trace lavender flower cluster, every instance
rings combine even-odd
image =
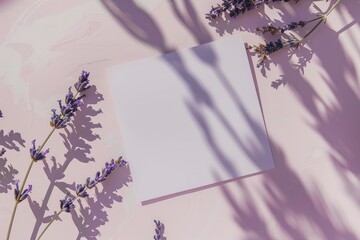
[[[58,129],[65,128],[72,117],[78,109],[82,102],[82,98],[84,97],[83,92],[90,87],[88,78],[90,73],[83,70],[74,86],[78,92],[74,95],[72,92],[70,87],[65,97],[65,104],[67,105],[62,105],[61,100],[59,100],[60,114],[57,114],[55,109],[52,109],[53,114],[50,121],[50,125],[55,128],[52,130]],[[35,144],[37,140],[32,140],[32,146],[29,151],[30,151],[30,155],[33,162],[36,162],[40,160],[44,160],[49,152],[49,149],[42,151],[44,144],[38,147]],[[32,185],[29,185],[28,189],[24,189],[21,193],[18,184],[19,184],[19,180],[16,181],[16,186],[14,190],[15,195],[15,199],[18,203],[22,201],[27,198],[32,189]],[[80,96],[76,96],[80,94]]]
[[[296,22],[292,22],[283,26],[284,27],[275,27],[271,24],[268,26],[260,27],[256,28],[256,31],[263,33],[263,34],[268,32],[272,34],[273,35],[278,34],[282,34],[286,32],[286,31],[293,30],[299,27],[303,27],[309,22],[303,21],[300,21]]]
[[[127,163],[121,156],[120,158],[116,160],[112,159],[110,162],[106,162],[105,164],[105,168],[102,169],[102,171],[98,171],[93,179],[89,178],[87,178],[85,184],[77,184],[76,187],[76,193],[77,197],[80,197],[84,198],[90,195],[87,192],[88,189],[92,189],[94,187],[99,183],[105,181],[107,178],[116,168],[125,166]],[[75,206],[73,203],[74,199],[69,196],[69,194],[67,194],[63,200],[60,200],[60,209],[66,212],[70,212]]]
[[[162,223],[158,220],[154,220],[154,222],[156,226],[155,231],[154,240],[162,240],[163,238],[164,228],[164,224]]]
[[[297,39],[293,34],[285,34],[282,39],[278,39],[277,41],[267,43],[256,46],[248,47],[248,49],[253,49],[255,53],[259,54],[259,61],[257,67],[262,66],[267,59],[269,55],[281,49],[286,45],[290,46],[290,48],[298,48],[300,41],[302,41],[310,35],[322,22],[325,23],[328,16],[335,8],[339,4],[341,0],[336,0],[332,7],[325,13],[318,13],[316,18],[306,21],[294,21],[281,27],[276,27],[271,24],[267,26],[261,27],[256,28],[256,31],[263,33],[269,32],[273,35],[278,34],[283,34],[288,31],[297,29],[301,27],[302,28],[309,24],[309,23],[317,21],[317,24],[300,39],[302,40]],[[261,5],[279,1],[290,2],[290,0],[222,0],[222,4],[217,4],[217,6],[211,8],[210,12],[205,14],[205,17],[210,20],[213,20],[219,17],[224,13],[228,13],[230,17],[235,18],[239,15],[259,7]],[[300,0],[294,0],[296,4]]]
[[[20,193],[19,186],[19,181],[18,179],[15,183],[15,187],[16,186],[14,190],[15,198],[17,202],[20,202],[26,199],[31,192],[32,190],[32,185],[28,185],[28,188],[24,190]]]
[[[261,6],[261,5],[268,4],[271,2],[276,2],[281,1],[288,2],[291,0],[222,0],[222,3],[217,5],[216,7],[212,6],[211,10],[207,13],[205,17],[210,20],[216,19],[224,13],[227,12],[231,18],[236,18],[238,15],[243,14],[247,11],[249,11],[257,8]],[[293,0],[297,3],[299,1],[297,0]]]
[[[41,150],[38,146],[38,149],[35,144],[36,140],[34,139],[32,142],[32,148],[30,148],[30,151],[31,159],[36,162],[36,161],[40,160],[44,160],[46,156],[47,153],[49,153],[49,149],[48,149],[45,151],[41,151]]]
[[[278,39],[277,41],[271,42],[265,44],[261,44],[253,46],[248,46],[247,49],[252,50],[258,54],[259,56],[259,60],[257,66],[258,68],[263,65],[266,60],[267,60],[269,55],[281,49],[285,46],[288,45],[292,48],[297,48],[301,42],[293,35],[285,39]]]
[[[89,85],[89,81],[88,76],[89,78],[90,73],[85,71],[82,71],[81,75],[80,75],[78,80],[74,85],[74,86],[77,91],[76,95],[73,94],[70,87],[66,96],[65,97],[65,104],[67,105],[62,105],[62,101],[60,100],[58,101],[61,114],[57,114],[55,109],[52,109],[53,114],[51,118],[50,125],[55,128],[58,129],[66,127],[71,118],[75,113],[78,109],[81,104],[81,99],[85,96],[81,94],[78,98],[77,96],[80,92],[81,93],[90,87]]]

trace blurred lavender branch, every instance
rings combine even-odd
[[[291,0],[222,0],[222,4],[217,4],[217,6],[212,6],[211,10],[204,16],[208,19],[211,20],[215,19],[219,17],[224,13],[228,13],[231,18],[235,18],[239,15],[243,14],[248,11],[258,8],[263,5],[265,4],[269,4],[271,2],[277,2],[281,1],[288,2]],[[300,0],[292,0],[296,3]]]
[[[164,224],[162,223],[158,220],[154,220],[154,222],[156,226],[155,231],[154,240],[163,240],[164,228]]]
[[[101,182],[105,181],[112,172],[119,167],[125,166],[128,163],[120,157],[119,159],[115,160],[114,159],[109,162],[104,163],[106,167],[96,173],[93,179],[89,177],[86,180],[84,184],[76,184],[76,197],[72,197],[69,193],[65,196],[63,200],[60,200],[60,210],[47,225],[41,233],[37,239],[39,240],[43,236],[46,231],[51,225],[59,216],[63,212],[71,212],[71,210],[75,208],[74,202],[79,198],[84,198],[89,196],[87,190],[91,189]]]

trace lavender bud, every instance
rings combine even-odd
[[[82,185],[83,184],[77,184],[76,189],[77,196],[82,197],[87,197],[88,195],[88,193],[86,191],[86,184]]]
[[[89,84],[89,80],[88,78],[90,73],[85,71],[82,71],[81,75],[79,77],[79,81],[74,84],[74,86],[78,92],[82,92],[90,87],[87,85]]]
[[[64,117],[58,114],[57,114],[55,109],[52,109],[53,114],[51,118],[50,125],[58,129],[65,128],[70,119],[68,118],[70,117]]]
[[[58,100],[60,111],[63,116],[64,117],[69,118],[73,116],[75,111],[74,108],[70,107],[72,106],[68,104],[64,106],[62,105],[61,100]]]
[[[19,181],[18,179],[15,183],[14,196],[15,194],[15,200],[20,203],[22,201],[26,199],[31,192],[32,190],[32,185],[28,185],[28,188],[22,191],[24,192],[20,193],[19,186]]]
[[[32,143],[32,148],[30,148],[30,153],[32,160],[36,162],[36,161],[45,159],[46,154],[49,153],[49,149],[48,149],[45,151],[39,151],[38,147],[37,149],[35,145],[35,140],[33,140]]]
[[[86,180],[86,184],[87,188],[91,189],[92,188],[96,185],[96,183],[93,179],[92,181],[90,177],[89,176]]]
[[[73,100],[74,96],[71,90],[71,87],[69,87],[68,92],[65,97],[65,103],[68,104]]]
[[[73,201],[69,196],[70,195],[66,195],[64,199],[62,200],[60,200],[60,207],[63,211],[68,212],[72,211],[70,210],[74,208],[75,208],[75,204],[74,206]]]

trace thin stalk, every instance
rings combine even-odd
[[[322,17],[321,20],[307,33],[301,40],[301,41],[308,37],[314,30],[315,32],[315,30],[323,21]]]
[[[59,216],[63,211],[62,208],[54,217],[47,225],[40,235],[37,239],[38,240],[42,237],[45,232],[50,226]]]
[[[320,16],[318,17],[308,21],[305,22],[307,23],[311,23],[312,22],[320,19],[324,17],[322,16]]]
[[[329,15],[336,7],[340,2],[342,0],[337,0],[335,4],[333,5],[329,11],[322,16],[319,17],[312,20],[311,21],[311,22],[320,19],[316,25],[299,41],[301,41],[308,37],[312,32],[314,32],[315,29],[323,22],[325,23],[327,19],[327,18]]]
[[[18,195],[17,195],[11,218],[8,229],[6,240],[9,240],[10,238],[11,231],[17,208],[17,206],[19,203],[19,199],[23,190],[29,175],[33,165],[35,161],[33,160],[31,160],[31,162],[28,168],[25,176],[22,182]],[[56,128],[54,127],[50,133],[48,135],[41,146],[39,147],[38,152],[40,152],[47,142],[51,136],[54,132]]]
[[[9,240],[12,227],[14,219],[18,204],[17,200],[16,203],[14,206],[10,222],[9,227],[7,233],[7,238],[5,239]]]
[[[50,226],[63,211],[62,208],[60,212],[59,210],[59,214],[58,212],[51,221],[51,223],[50,221],[41,233],[39,237],[36,239],[39,240]],[[80,196],[76,196],[72,201],[74,203],[79,197]],[[86,191],[87,190],[90,188],[86,187]]]
[[[334,10],[341,0],[337,0],[337,1],[332,7],[325,15],[327,16]]]

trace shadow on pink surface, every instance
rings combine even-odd
[[[15,183],[15,177],[18,173],[18,170],[14,168],[11,164],[8,164],[8,161],[6,157],[6,153],[1,157],[0,158],[0,193],[7,193],[10,189],[11,191],[12,187]],[[11,150],[20,151],[20,147],[25,147],[25,141],[21,136],[21,134],[12,130],[9,131],[9,133],[5,134],[4,130],[0,130],[0,149],[4,148],[6,150]]]
[[[92,86],[85,94],[84,103],[76,114],[76,120],[71,123],[68,127],[64,129],[64,133],[60,133],[67,151],[64,155],[65,160],[62,164],[53,156],[50,161],[44,161],[44,171],[50,182],[41,205],[29,197],[28,201],[32,211],[37,220],[36,220],[30,240],[36,239],[41,226],[50,222],[57,212],[48,215],[48,206],[52,192],[57,188],[65,194],[69,192],[75,193],[75,183],[70,184],[66,182],[65,176],[67,168],[76,160],[85,164],[96,160],[91,157],[91,143],[101,138],[95,131],[97,128],[101,128],[101,124],[93,122],[96,116],[103,112],[100,110],[96,110],[92,107],[99,102],[104,100],[102,94],[98,93],[96,86]],[[100,233],[98,229],[102,224],[103,226],[107,220],[106,208],[111,208],[112,204],[122,201],[122,197],[116,191],[131,181],[130,173],[127,167],[117,171],[119,176],[112,176],[102,185],[107,185],[100,193],[96,186],[95,193],[96,199],[88,197],[88,206],[84,207],[79,200],[76,204],[78,207],[79,215],[72,210],[72,218],[79,232],[77,239],[85,238],[86,239],[95,239]]]
[[[272,59],[275,66],[280,67],[284,74],[279,80],[272,82],[272,86],[277,89],[281,85],[287,84],[310,114],[316,119],[314,124],[309,124],[317,133],[321,135],[335,152],[337,156],[332,158],[333,163],[348,190],[348,195],[354,197],[354,202],[359,202],[359,181],[354,182],[350,181],[351,176],[359,176],[360,166],[358,159],[360,152],[358,145],[360,138],[360,132],[355,130],[360,119],[360,111],[357,107],[360,103],[359,95],[356,90],[347,79],[358,80],[355,65],[345,53],[344,47],[339,41],[339,35],[359,21],[360,2],[343,1],[338,9],[349,12],[355,20],[336,33],[325,24],[306,42],[309,48],[301,48],[295,53],[299,60],[295,67],[289,62],[294,53],[284,51],[274,55]],[[332,206],[315,183],[311,189],[305,186],[298,174],[287,164],[287,160],[281,148],[275,142],[271,140],[276,169],[265,174],[262,181],[266,190],[261,192],[265,201],[265,207],[274,217],[276,221],[275,226],[283,231],[292,239],[308,239],[307,233],[302,231],[297,223],[290,223],[289,218],[293,218],[300,223],[303,219],[310,224],[320,239],[359,239],[341,220],[341,211],[338,207]],[[248,239],[277,239],[262,216],[255,201],[253,190],[249,189],[245,183],[238,181],[239,189],[245,197],[237,199],[225,185],[221,186],[226,197],[234,210],[234,217],[241,227],[248,232]],[[328,103],[319,95],[316,88],[305,79],[302,75],[306,69],[306,64],[311,62],[312,55],[318,56],[322,68],[327,70],[328,75],[319,80],[326,81],[336,99],[337,105]],[[316,105],[319,100],[325,107],[325,114]],[[309,12],[298,15],[302,16],[312,14]],[[284,12],[284,18],[291,14]],[[359,49],[353,49],[359,54]],[[351,39],[355,44],[355,37]],[[317,79],[308,79],[315,82]],[[245,202],[239,203],[244,198]],[[299,8],[303,8],[303,3]],[[289,22],[287,18],[283,20]]]
[[[354,21],[336,33],[326,25],[322,26],[306,43],[309,48],[302,47],[296,52],[291,52],[282,51],[272,56],[272,63],[268,63],[267,68],[273,64],[284,72],[280,79],[272,82],[272,86],[277,89],[282,85],[288,85],[306,109],[316,120],[312,126],[336,152],[338,156],[333,156],[332,161],[348,190],[348,195],[354,197],[354,202],[359,202],[359,182],[353,183],[348,179],[349,173],[355,176],[359,176],[360,168],[358,158],[360,151],[358,144],[360,137],[360,132],[355,130],[360,121],[359,96],[351,83],[344,80],[350,75],[354,81],[358,79],[354,64],[348,57],[338,38],[340,34],[355,25],[359,20],[360,3],[356,1],[350,1],[344,0],[337,9],[349,12]],[[247,239],[278,239],[260,210],[265,207],[272,217],[272,224],[291,239],[308,239],[306,232],[301,229],[299,222],[305,222],[311,226],[318,239],[343,239],[354,240],[359,238],[347,225],[341,222],[340,209],[330,204],[318,186],[314,182],[312,188],[307,187],[298,173],[290,167],[289,162],[280,146],[274,140],[270,140],[275,161],[276,169],[261,175],[264,190],[260,193],[249,189],[244,177],[237,181],[239,191],[241,198],[236,197],[224,183],[209,186],[144,202],[148,204],[215,186],[220,186],[224,195],[234,212],[234,219],[245,233]],[[193,101],[188,103],[189,110],[199,124],[210,147],[223,165],[226,170],[235,175],[229,162],[216,144],[213,135],[204,118],[198,110],[198,106],[205,105],[217,115],[240,148],[245,148],[249,157],[255,161],[263,157],[261,146],[246,146],[223,117],[220,110],[214,107],[213,100],[204,90],[194,77],[189,73],[180,58],[168,63],[182,76],[193,96]],[[164,53],[172,50],[165,43],[163,36],[156,24],[146,12],[137,7],[133,1],[123,2],[112,0],[103,0],[104,4],[119,22],[122,27],[126,28],[134,38]],[[232,33],[236,30],[253,32],[256,27],[267,24],[270,19],[264,12],[263,7],[233,21],[226,19],[210,23],[221,36],[225,32]],[[328,76],[323,79],[327,82],[338,102],[337,106],[326,104],[317,91],[309,82],[317,79],[305,79],[302,75],[315,53],[319,57],[321,66],[327,70]],[[190,2],[185,1],[187,11],[186,16],[180,12],[175,1],[170,1],[175,15],[194,37],[198,43],[205,43],[212,40],[206,29],[199,22]],[[308,10],[313,1],[299,1],[298,5],[289,4],[296,9],[297,15],[309,20],[314,15]],[[227,83],[216,64],[216,56],[211,56],[211,48],[207,57],[198,57],[207,62],[218,72],[219,78],[226,88]],[[288,15],[293,20],[304,20],[295,18],[292,14],[284,8],[280,14],[284,21],[289,22]],[[326,114],[321,114],[316,105],[316,101],[321,101],[326,107]],[[241,104],[233,93],[231,88],[227,88],[230,94],[239,107],[239,111],[243,111]],[[254,132],[260,131],[258,125],[248,118]],[[298,59],[298,64],[294,67],[290,62],[290,58],[295,55]],[[262,204],[257,203],[255,194],[261,194],[263,200]],[[143,29],[146,33],[146,37],[137,33],[137,29]],[[283,5],[272,4],[274,9]],[[266,69],[262,69],[262,73],[266,77]],[[360,54],[359,47],[355,51]],[[265,18],[259,20],[259,15]],[[355,37],[351,39],[355,44]],[[216,179],[216,170],[213,175]]]

